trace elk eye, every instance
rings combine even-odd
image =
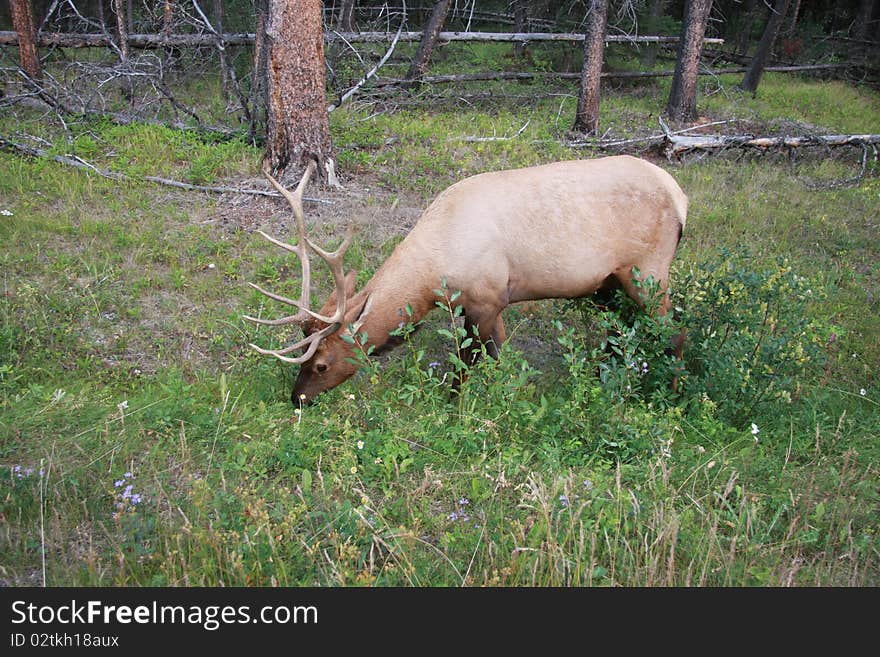
[[[316,366],[316,371],[319,373],[324,373],[327,369],[327,364],[323,363],[318,363]]]

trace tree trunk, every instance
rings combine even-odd
[[[528,18],[528,5],[527,0],[513,0],[514,22],[514,31],[520,33],[527,32]],[[526,53],[526,44],[522,42],[518,42],[514,44],[514,55],[516,59],[521,59],[525,57]]]
[[[231,82],[231,73],[225,44],[222,41],[224,17],[224,9],[222,0],[214,0],[214,28],[218,35],[218,52],[221,75],[221,94],[224,101],[227,105],[229,101]]]
[[[701,51],[706,28],[713,0],[688,0],[686,5],[681,37],[679,43],[677,60],[667,110],[669,117],[678,122],[694,121],[697,117],[696,104],[696,92]]]
[[[129,55],[128,32],[123,0],[113,0],[113,9],[115,14],[118,40],[117,46],[120,52],[120,60],[122,64],[126,63]]]
[[[659,20],[663,15],[669,0],[651,0],[648,18],[644,31],[651,35],[655,35],[658,29],[659,24]],[[646,48],[644,62],[645,69],[651,69],[655,66],[659,49],[659,44],[649,44]]]
[[[573,129],[588,135],[594,135],[598,133],[601,70],[604,56],[605,34],[607,19],[608,4],[607,0],[591,0],[584,42],[584,53],[581,77],[581,86]]]
[[[340,31],[345,32],[354,32],[353,16],[356,0],[342,0],[339,12],[337,24]]]
[[[794,0],[794,5],[791,11],[791,14],[786,33],[789,37],[794,36],[797,28],[797,24],[799,17],[801,5],[801,0]]]
[[[748,70],[739,86],[742,90],[755,93],[772,50],[785,15],[792,0],[776,0],[756,51]]]
[[[134,93],[132,78],[125,69],[127,69],[130,50],[129,47],[126,14],[122,0],[113,0],[113,7],[116,17],[116,22],[118,38],[118,44],[120,63],[123,77],[121,86],[124,97],[129,101],[133,101]]]
[[[253,64],[251,77],[250,104],[251,109],[250,138],[253,143],[257,143],[258,135],[266,133],[267,93],[266,95],[267,75],[266,64],[267,58],[266,37],[266,23],[268,12],[268,0],[257,0],[255,4],[256,11]]]
[[[860,2],[854,29],[853,38],[860,40],[867,40],[869,36],[871,19],[874,12],[875,0],[861,0]]]
[[[334,162],[332,158],[326,95],[326,69],[323,45],[322,0],[269,0],[265,26],[267,90],[267,138],[265,163],[279,175],[290,166],[298,168],[305,166],[310,159],[316,160],[322,177],[333,185],[337,185]]]
[[[425,73],[430,58],[447,15],[451,0],[439,0],[434,6],[430,17],[425,27],[417,52],[405,79],[416,84]]]
[[[764,5],[762,1],[759,6],[757,0],[746,0],[745,8],[743,10],[743,20],[736,38],[735,53],[745,55],[748,51],[754,22],[759,12],[763,11]]]
[[[36,45],[36,34],[30,0],[11,0],[10,8],[12,17],[13,25],[18,37],[21,69],[33,80],[38,81],[42,79],[42,71]]]

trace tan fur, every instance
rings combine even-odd
[[[669,173],[646,161],[626,155],[596,159],[560,162],[536,167],[480,174],[458,182],[441,193],[364,288],[350,299],[346,325],[360,320],[370,345],[384,346],[389,333],[404,321],[417,321],[435,307],[436,290],[445,278],[449,292],[461,291],[457,302],[465,308],[466,324],[476,326],[493,356],[505,336],[500,313],[510,303],[549,298],[573,298],[589,295],[614,280],[640,302],[631,280],[632,267],[637,267],[643,277],[653,276],[665,290],[670,266],[686,218],[687,198]],[[348,379],[357,369],[345,360],[352,356],[352,346],[336,334],[325,339],[312,359],[303,365],[294,389],[294,397],[308,400]],[[413,318],[403,314],[408,303],[413,309]],[[369,298],[368,311],[360,316]],[[331,300],[322,312],[336,304]],[[660,312],[669,307],[666,299]]]

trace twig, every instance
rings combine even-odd
[[[457,138],[451,138],[450,141],[463,141],[469,143],[489,142],[500,141],[505,141],[514,139],[524,132],[530,123],[530,118],[514,135],[507,137],[475,137],[473,136]]]
[[[389,59],[395,48],[403,28],[403,22],[402,22],[388,50],[372,70],[367,73],[358,83],[342,95],[338,103],[328,106],[328,113],[332,112],[339,107],[354,95],[371,77],[375,75],[378,71]]]

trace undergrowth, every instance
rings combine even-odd
[[[132,178],[122,184],[44,161],[0,152],[0,282],[0,580],[11,585],[876,585],[878,581],[878,435],[877,180],[873,170],[860,185],[813,190],[804,181],[843,179],[859,158],[819,160],[730,155],[687,165],[665,164],[691,197],[688,224],[671,277],[675,313],[663,318],[634,309],[612,312],[589,302],[550,302],[506,311],[511,337],[498,360],[482,357],[456,395],[449,382],[467,367],[460,354],[469,339],[452,304],[455,292],[438,285],[440,308],[415,332],[404,323],[402,345],[388,355],[367,354],[356,377],[306,408],[290,408],[292,370],[249,351],[254,331],[240,319],[261,302],[244,282],[268,280],[295,291],[297,267],[253,239],[251,231],[226,221],[231,201],[194,197],[142,182],[144,174],[204,183],[256,177],[259,152],[242,140],[215,141],[191,131],[74,121],[64,134],[34,115],[0,116],[3,132],[49,139],[53,153],[69,153]],[[331,116],[342,172],[370,187],[370,211],[378,215],[408,196],[422,201],[467,173],[590,155],[563,144],[575,101],[570,94],[465,110],[445,107],[374,113],[369,107],[344,108]],[[876,93],[823,82],[796,83],[768,74],[757,98],[743,97],[726,85],[701,102],[714,118],[736,113],[752,120],[787,119],[844,132],[878,132]],[[603,99],[604,123],[620,135],[647,128],[666,91],[662,82]],[[365,237],[349,259],[364,281],[398,240]],[[670,337],[687,332],[683,362],[668,355]],[[509,94],[529,94],[529,85],[507,85]],[[803,103],[801,84],[816,97]]]

